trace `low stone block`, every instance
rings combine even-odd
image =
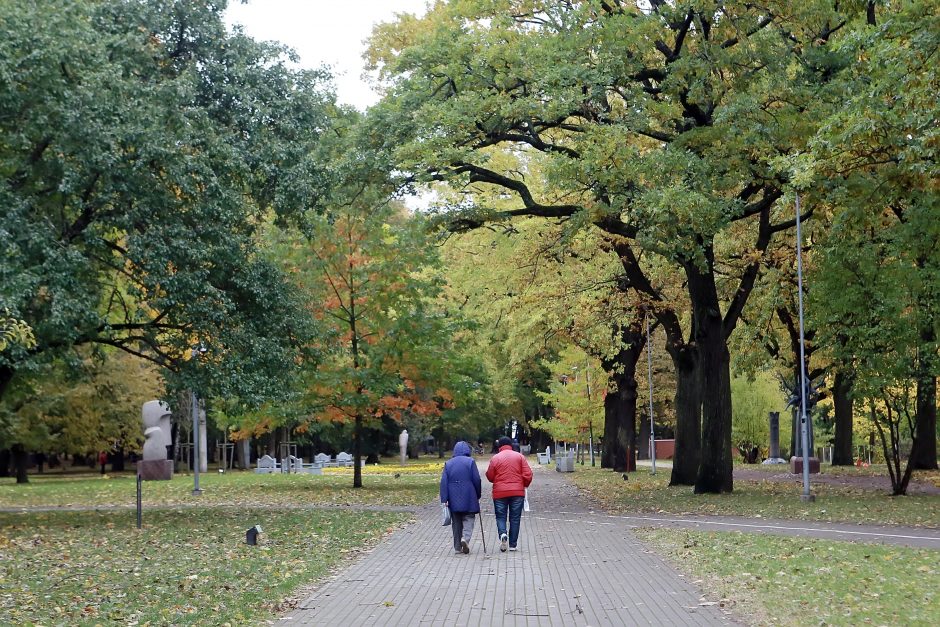
[[[796,474],[802,474],[803,470],[803,457],[790,457],[790,463],[791,473]],[[820,460],[816,457],[809,457],[809,474],[818,474],[820,471]]]
[[[556,471],[561,472],[574,472],[574,456],[560,456],[556,458]]]
[[[172,479],[173,473],[173,461],[165,459],[163,460],[146,460],[137,462],[137,471],[143,481],[152,480],[168,480]]]

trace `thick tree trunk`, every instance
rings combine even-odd
[[[444,420],[442,414],[439,420],[439,427],[440,437],[437,443],[438,455],[438,459],[444,459],[445,448],[444,425]]]
[[[733,491],[733,467],[731,455],[731,411],[730,360],[718,296],[713,273],[700,271],[696,263],[688,262],[685,267],[693,313],[696,344],[699,350],[703,389],[702,440],[702,455],[694,490],[698,493],[724,493]],[[706,251],[710,267],[712,263],[710,247]]]
[[[5,392],[7,388],[13,377],[15,371],[8,366],[0,366],[0,399],[2,399]]]
[[[619,400],[616,394],[612,390],[604,397],[604,410],[605,416],[603,438],[604,444],[601,457],[601,468],[606,469],[613,469],[615,465],[615,458],[614,453],[615,447],[614,443],[616,438],[617,415],[616,408]],[[612,373],[610,376],[610,387],[614,389],[615,384]]]
[[[853,401],[851,394],[853,384],[852,377],[840,370],[836,372],[832,393],[833,391],[833,396],[835,419],[834,429],[835,433],[832,460],[832,466],[850,466],[854,464],[853,443]]]
[[[635,446],[637,405],[637,383],[635,377],[636,359],[631,369],[628,364],[624,364],[624,372],[614,373],[615,390],[607,396],[615,396],[613,438],[610,444],[612,469],[616,472],[627,472],[636,470],[635,458]]]
[[[637,401],[636,367],[645,343],[645,337],[637,325],[621,329],[621,347],[615,358],[602,360],[602,364],[609,377],[611,389],[605,398],[605,412],[604,445],[601,462],[602,468],[609,468],[617,472],[635,471],[635,452]]]
[[[116,451],[112,453],[112,471],[116,472],[125,470],[125,453],[122,447]]]
[[[28,454],[24,447],[20,444],[14,444],[12,448],[12,453],[16,476],[16,484],[24,484],[29,482],[27,473],[28,465]]]
[[[675,448],[670,485],[695,485],[701,458],[701,442],[702,372],[698,365],[697,350],[687,345],[671,347],[669,351],[673,361],[676,379],[676,389],[674,403],[676,417]]]
[[[10,470],[11,454],[9,449],[0,449],[0,477],[10,477]]]
[[[914,470],[938,469],[937,452],[937,386],[936,377],[932,376],[929,362],[922,358],[920,363],[917,384],[917,390],[915,428],[916,444],[911,453],[910,464]],[[921,346],[926,347],[933,345],[936,340],[935,328],[931,325],[923,325],[920,334]]]
[[[935,377],[925,376],[917,380],[917,392],[915,425],[916,435],[916,446],[912,449],[910,462],[913,470],[923,470],[938,469],[937,450],[937,382]]]

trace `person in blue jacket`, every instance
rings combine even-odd
[[[452,458],[445,463],[440,485],[440,501],[447,506],[451,513],[451,523],[455,553],[470,554],[469,543],[472,536],[475,516],[480,512],[479,500],[481,496],[481,478],[475,462],[472,457],[470,445],[464,441],[458,441],[455,445]]]

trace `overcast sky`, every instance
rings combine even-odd
[[[376,23],[393,20],[395,13],[409,13],[424,14],[427,0],[348,0],[344,2],[329,0],[251,0],[244,5],[238,0],[231,0],[226,16],[228,24],[241,24],[249,35],[256,39],[280,41],[298,52],[302,66],[313,68],[326,63],[333,68],[338,99],[342,102],[364,109],[377,101],[378,97],[362,79],[364,43]]]

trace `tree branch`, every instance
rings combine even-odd
[[[771,14],[761,18],[756,26],[745,34],[745,38],[749,38],[773,22],[775,16]],[[727,40],[721,44],[721,48],[726,49],[736,45],[739,41],[739,37],[734,37]]]

